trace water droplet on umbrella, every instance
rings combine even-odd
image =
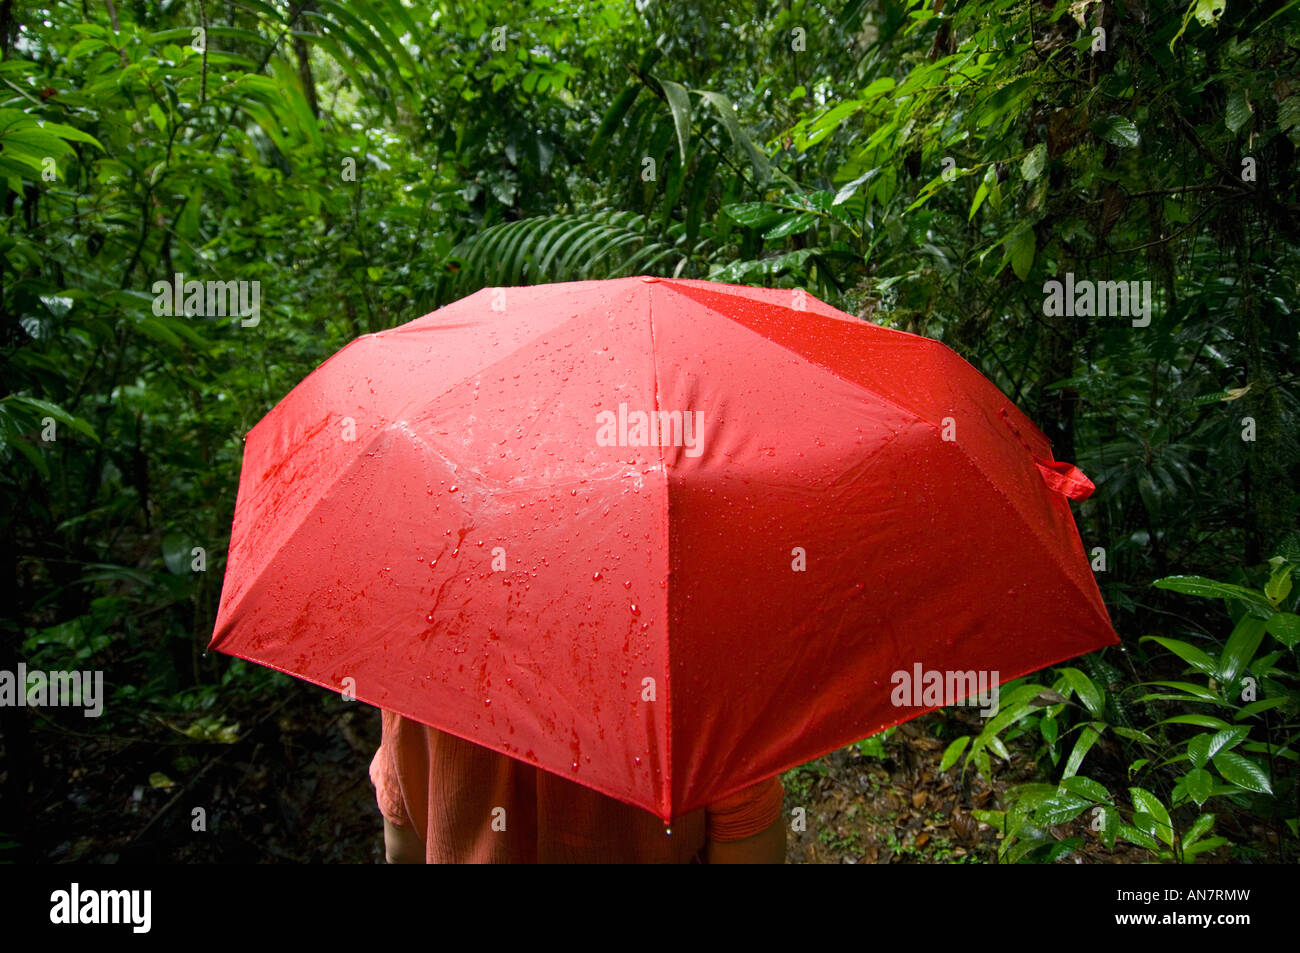
[[[638,606],[634,603],[630,605],[630,611],[633,616],[640,616],[640,610]]]

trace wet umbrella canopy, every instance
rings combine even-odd
[[[1067,497],[1085,497],[1092,486],[1076,468],[1052,459],[1047,439],[991,383],[942,344],[858,321],[799,291],[758,289],[687,280],[631,279],[484,290],[406,325],[353,341],[300,384],[248,434],[225,582],[212,647],[283,671],[432,725],[670,819],[928,709],[974,697],[1020,675],[1117,642],[1075,528]]]

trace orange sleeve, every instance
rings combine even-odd
[[[397,714],[383,710],[381,743],[370,765],[369,776],[376,790],[377,803],[382,816],[396,826],[409,829],[414,826],[406,811],[397,769],[394,749],[397,742]]]
[[[736,841],[755,835],[768,828],[780,817],[784,795],[784,789],[777,775],[707,806],[707,835],[709,839],[720,842]]]

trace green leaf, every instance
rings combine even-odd
[[[1154,851],[1159,851],[1158,845],[1152,836],[1129,825],[1120,823],[1117,832],[1118,837],[1136,845]]]
[[[769,179],[770,171],[768,157],[754,143],[747,133],[741,127],[731,100],[721,94],[710,91],[697,91],[700,96],[713,105],[736,147],[744,149],[757,175],[757,184],[761,185]]]
[[[1239,720],[1257,715],[1264,711],[1274,709],[1285,705],[1289,700],[1283,696],[1279,696],[1259,700],[1247,704],[1234,715],[1234,720]]]
[[[1065,823],[1072,820],[1084,811],[1093,806],[1094,801],[1088,798],[1077,796],[1067,791],[1057,794],[1043,802],[1035,811],[1034,817],[1037,823],[1050,827]]]
[[[1178,690],[1199,700],[1217,703],[1222,703],[1222,699],[1216,694],[1207,688],[1191,683],[1172,681],[1155,681],[1143,684],[1157,685]],[[1168,696],[1175,698],[1179,696]]]
[[[1103,693],[1097,688],[1089,677],[1078,669],[1067,667],[1059,670],[1069,687],[1094,717],[1100,717],[1103,710]]]
[[[1121,737],[1153,746],[1157,744],[1156,740],[1151,737],[1146,733],[1137,729],[1133,729],[1122,725],[1113,725],[1112,730]]]
[[[1086,754],[1100,736],[1100,732],[1091,725],[1087,725],[1082,730],[1068,759],[1062,775],[1063,779],[1072,777],[1076,773]]]
[[[1249,734],[1250,728],[1240,726],[1225,729],[1213,734],[1203,733],[1189,740],[1187,747],[1189,758],[1196,767],[1200,768],[1220,751],[1231,749],[1241,743]]]
[[[1047,159],[1047,153],[1046,144],[1040,143],[1030,150],[1021,164],[1021,173],[1026,182],[1033,182],[1040,176],[1046,167]]]
[[[1219,677],[1225,685],[1236,685],[1238,676],[1247,668],[1254,657],[1263,638],[1265,629],[1265,620],[1252,615],[1244,615],[1238,623],[1229,638],[1221,656]]]
[[[966,748],[970,741],[970,736],[963,736],[956,739],[947,746],[942,756],[938,770],[941,773],[948,770],[954,765]]]
[[[816,213],[806,212],[788,217],[779,224],[763,233],[763,239],[768,240],[774,240],[805,231],[817,221]]]
[[[1154,824],[1145,826],[1138,824],[1136,817],[1133,823],[1147,833],[1157,837],[1166,844],[1172,846],[1174,837],[1172,823],[1167,810],[1155,795],[1140,787],[1131,787],[1130,792],[1135,810],[1153,819]]]
[[[689,94],[684,86],[673,81],[658,79],[666,97],[671,111],[679,145],[682,166],[687,164],[691,124],[691,108]]]
[[[748,202],[728,205],[723,207],[723,212],[734,221],[743,226],[754,228],[764,228],[779,220],[783,216],[783,211],[765,202]]]
[[[1230,727],[1230,723],[1220,718],[1208,715],[1192,714],[1174,716],[1156,723],[1157,725],[1170,724],[1186,724],[1213,729],[1217,731]]]
[[[93,145],[101,151],[105,151],[101,143],[94,137],[72,126],[45,120],[41,120],[39,124],[41,129],[66,140],[83,142]]]
[[[1202,767],[1196,767],[1187,772],[1183,777],[1183,786],[1192,799],[1200,806],[1210,797],[1214,782],[1213,776]]]
[[[179,534],[167,534],[162,542],[164,560],[167,570],[176,575],[184,575],[189,571],[191,546],[186,538]]]
[[[605,114],[590,147],[593,156],[598,155],[609,140],[615,129],[620,128],[628,111],[636,99],[642,87],[640,83],[632,83],[625,87]]]
[[[1033,264],[1036,250],[1036,237],[1032,228],[1023,228],[1014,233],[1009,244],[1010,257],[1013,270],[1017,277],[1023,281],[1027,279]]]
[[[1101,119],[1094,123],[1092,127],[1093,133],[1105,141],[1120,148],[1133,148],[1139,144],[1140,138],[1137,128],[1132,121],[1122,116],[1112,114]]]
[[[1184,849],[1184,857],[1194,859],[1202,853],[1216,849],[1229,844],[1231,842],[1226,838],[1217,836],[1205,839],[1192,844]]]
[[[1223,12],[1227,0],[1191,0],[1184,14],[1180,28],[1168,45],[1172,53],[1175,44],[1183,35],[1194,16],[1201,25],[1210,26],[1217,24],[1218,18]]]
[[[1257,762],[1234,752],[1220,752],[1213,760],[1215,767],[1226,780],[1250,792],[1273,794],[1267,774]]]
[[[972,201],[968,216],[968,221],[972,220],[974,216],[985,199],[996,180],[996,172],[994,166],[990,165],[984,175]]]
[[[880,168],[872,168],[840,188],[835,196],[832,204],[838,206],[848,201],[856,193],[860,186],[875,177],[880,172]]]
[[[1261,593],[1237,585],[1222,583],[1200,576],[1169,576],[1153,582],[1155,587],[1192,595],[1214,598],[1236,599],[1271,609],[1271,605]]]
[[[19,406],[35,412],[38,417],[49,416],[60,422],[65,424],[93,440],[99,443],[99,438],[90,423],[80,417],[69,413],[56,404],[42,399],[17,395],[11,395],[4,398],[2,402]]]
[[[1252,115],[1253,110],[1249,103],[1245,89],[1237,88],[1229,93],[1224,119],[1225,124],[1230,131],[1235,134],[1248,122]]]
[[[1212,814],[1206,813],[1198,816],[1185,832],[1181,841],[1181,846],[1185,851],[1199,840],[1212,829],[1216,817]]]
[[[1273,571],[1264,587],[1264,593],[1273,605],[1277,605],[1290,593],[1292,586],[1291,574],[1292,566],[1284,564],[1279,566]]]
[[[1086,777],[1076,776],[1062,780],[1060,787],[1076,795],[1098,802],[1110,801],[1110,793],[1105,786],[1094,780]]]
[[[1284,132],[1300,124],[1300,94],[1294,94],[1278,104],[1278,125]]]
[[[1265,622],[1265,630],[1289,649],[1294,649],[1300,640],[1300,616],[1289,612],[1277,612]]]
[[[1189,664],[1197,671],[1208,676],[1217,677],[1219,669],[1218,664],[1202,650],[1188,643],[1178,640],[1157,636],[1146,636],[1139,639],[1139,642],[1154,641],[1161,645]]]

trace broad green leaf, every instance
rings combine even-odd
[[[1172,847],[1174,838],[1172,824],[1168,811],[1155,795],[1140,787],[1131,787],[1130,792],[1134,807],[1138,812],[1150,816],[1154,821],[1154,825],[1145,827],[1137,824],[1136,817],[1134,823],[1150,834]]]
[[[1265,623],[1265,630],[1289,649],[1294,649],[1300,640],[1300,616],[1290,612],[1276,612]]]
[[[1046,167],[1047,159],[1047,151],[1046,144],[1040,143],[1030,150],[1021,164],[1021,173],[1026,182],[1033,182],[1040,176]]]
[[[1071,821],[1093,805],[1094,801],[1086,797],[1077,796],[1067,791],[1063,793],[1059,792],[1038,806],[1034,815],[1036,822],[1048,827],[1056,826]]]
[[[1278,125],[1284,132],[1300,124],[1300,94],[1293,94],[1278,104]]]
[[[723,212],[734,221],[744,226],[754,228],[764,228],[779,220],[784,214],[782,210],[764,202],[748,202],[728,205],[723,208]]]
[[[1248,122],[1251,117],[1253,110],[1249,103],[1246,90],[1242,88],[1235,88],[1229,94],[1224,118],[1225,124],[1230,131],[1235,134]]]
[[[1239,726],[1222,730],[1213,734],[1204,733],[1196,736],[1188,742],[1188,755],[1193,764],[1198,768],[1203,766],[1211,758],[1221,751],[1229,750],[1242,742],[1249,734],[1250,728]]]
[[[104,148],[98,140],[89,134],[69,125],[42,120],[39,125],[44,131],[49,132],[65,140],[84,142],[93,145],[103,153]]]
[[[1183,778],[1184,787],[1190,796],[1199,806],[1210,797],[1214,782],[1213,776],[1208,771],[1201,767],[1196,767],[1187,772]]]
[[[1118,827],[1117,836],[1131,843],[1153,851],[1159,851],[1158,845],[1152,836],[1130,825],[1120,823]]]
[[[1271,573],[1270,578],[1264,587],[1264,595],[1275,605],[1279,604],[1290,592],[1292,588],[1292,582],[1291,578],[1292,566],[1283,564]]]
[[[1010,257],[1013,270],[1017,277],[1023,281],[1027,279],[1033,264],[1036,250],[1036,237],[1032,228],[1023,228],[1014,233],[1009,245]]]
[[[1092,130],[1098,137],[1120,148],[1132,148],[1138,145],[1140,138],[1137,128],[1131,120],[1119,115],[1109,115],[1099,120],[1093,125]]]
[[[167,534],[162,542],[164,560],[167,570],[176,575],[183,575],[189,572],[191,547],[188,540],[181,534]]]
[[[1063,779],[1060,786],[1073,794],[1099,802],[1110,800],[1110,793],[1105,786],[1090,778],[1079,776]]]
[[[817,221],[816,213],[807,212],[791,216],[763,233],[763,239],[768,240],[774,240],[805,231]]]
[[[1267,774],[1258,762],[1231,751],[1219,753],[1213,760],[1215,767],[1226,780],[1248,791],[1271,794],[1272,790]]]

